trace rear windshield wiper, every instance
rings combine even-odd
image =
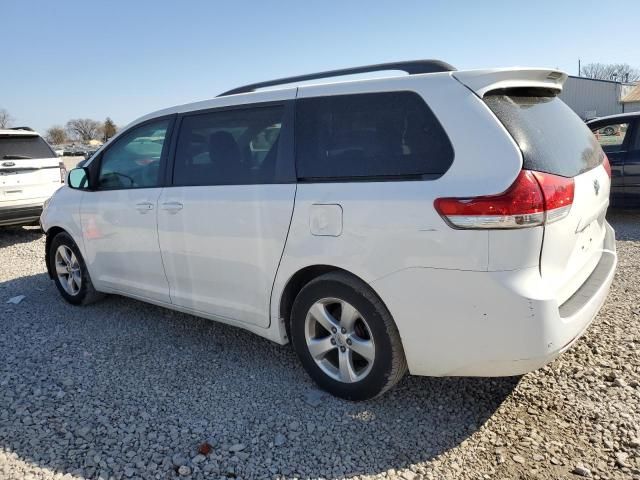
[[[15,159],[31,159],[34,157],[22,155],[14,155],[10,154],[8,155],[4,155],[2,158],[6,160]]]

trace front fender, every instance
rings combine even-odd
[[[74,240],[83,256],[85,255],[80,212],[81,204],[84,192],[63,186],[52,196],[42,213],[40,221],[41,227],[46,234],[45,249],[45,258],[47,270],[50,277],[53,278],[53,273],[50,268],[49,253],[51,241],[57,234],[63,231],[69,234]]]

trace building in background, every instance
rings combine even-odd
[[[640,111],[640,84],[638,84],[628,90],[622,97],[621,101],[623,108],[623,112],[636,112]]]
[[[640,92],[636,84],[607,80],[601,80],[582,77],[569,76],[559,97],[584,120],[632,111],[630,105],[634,105],[640,111]],[[637,100],[630,102],[625,101],[632,92],[637,92]]]

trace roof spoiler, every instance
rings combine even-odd
[[[496,90],[516,88],[541,88],[550,89],[560,93],[567,78],[567,74],[563,72],[556,70],[541,68],[516,68],[458,71],[451,73],[455,78],[473,91],[481,98],[488,92]]]

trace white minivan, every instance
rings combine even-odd
[[[523,68],[457,71],[444,62],[426,60],[369,66],[288,78],[241,87],[210,100],[161,110],[131,123],[82,168],[70,171],[67,186],[57,192],[42,214],[48,271],[63,297],[72,304],[85,304],[105,293],[118,294],[244,328],[279,343],[291,342],[307,372],[321,387],[338,396],[356,401],[371,398],[389,389],[406,373],[435,376],[502,376],[522,374],[547,364],[579,338],[605,301],[617,262],[614,233],[605,218],[609,201],[610,173],[606,156],[585,124],[557,97],[567,76],[555,70]],[[407,72],[385,78],[345,81],[340,76],[385,70]],[[332,76],[339,82],[309,84]]]
[[[27,127],[20,127],[11,129],[0,129],[0,226],[33,224],[37,225],[42,211],[43,205],[64,182],[67,173],[63,164],[48,144],[39,134]]]

